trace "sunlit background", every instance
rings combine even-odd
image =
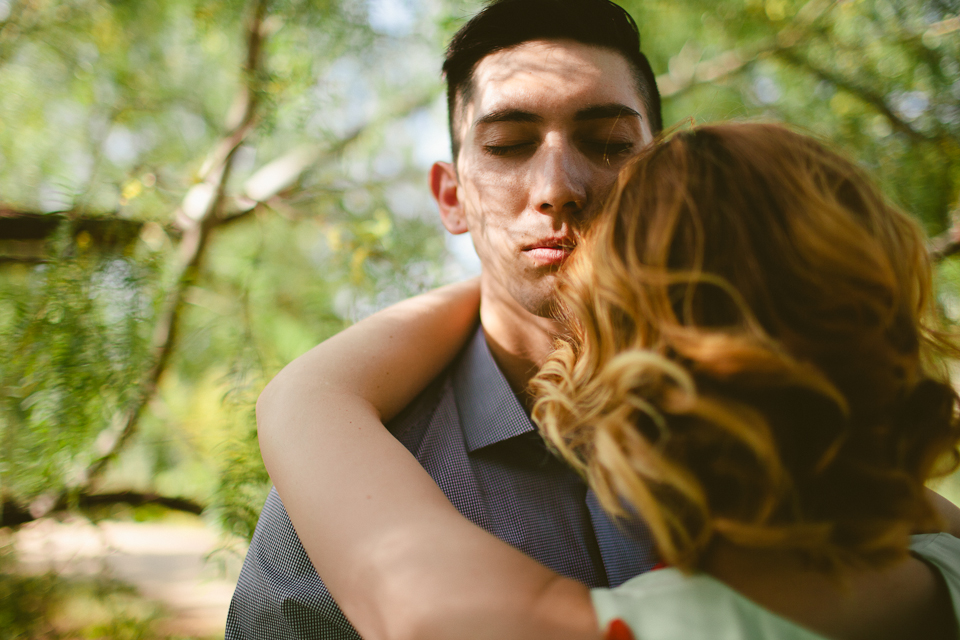
[[[468,237],[444,235],[425,184],[431,162],[450,158],[440,71],[444,43],[481,3],[444,0],[0,0],[0,499],[4,550],[0,556],[0,638],[222,636],[224,602],[269,486],[256,444],[253,404],[261,388],[285,363],[358,318],[416,292],[475,273],[479,266]],[[935,241],[941,310],[952,321],[960,320],[960,272],[954,252],[960,168],[960,0],[633,0],[621,2],[636,18],[664,98],[665,123],[761,117],[789,122],[830,140],[866,165],[893,199],[918,217]],[[209,604],[204,622],[178,627],[189,609],[149,580],[169,570],[175,557],[187,563]],[[960,484],[949,478],[939,488],[957,502]],[[190,563],[171,539],[194,541]]]

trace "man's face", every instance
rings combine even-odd
[[[438,193],[437,180],[431,176],[446,227],[454,233],[469,230],[482,263],[485,286],[502,291],[528,311],[543,316],[554,294],[556,274],[574,246],[575,232],[593,219],[625,161],[652,139],[646,114],[629,62],[615,51],[565,40],[531,41],[484,57],[475,68],[471,99],[461,106],[458,119],[461,144],[456,170],[456,193]]]

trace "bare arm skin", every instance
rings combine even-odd
[[[381,424],[401,411],[451,361],[475,326],[479,294],[476,281],[447,287],[395,305],[354,325],[291,363],[266,387],[257,404],[261,451],[267,467],[307,553],[338,603],[361,635],[369,640],[487,639],[600,638],[586,587],[556,574],[464,519],[413,457]]]
[[[474,639],[599,638],[586,587],[560,577],[470,523],[459,514],[416,461],[382,426],[413,399],[454,357],[476,324],[478,297],[476,283],[463,283],[407,301],[364,320],[291,363],[264,391],[257,406],[263,457],[307,552],[342,609],[361,634],[369,640],[453,638]],[[957,508],[930,491],[928,495],[955,536],[960,528]],[[730,575],[742,575],[743,563],[737,561]]]
[[[937,511],[942,521],[942,531],[949,533],[955,537],[960,538],[960,509],[947,499],[941,496],[931,489],[927,488],[925,490],[928,500]]]

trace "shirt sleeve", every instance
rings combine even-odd
[[[302,545],[275,489],[271,489],[259,520],[230,605],[226,627],[225,640],[360,640],[360,636],[345,617],[316,572]]]

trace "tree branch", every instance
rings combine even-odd
[[[889,121],[894,129],[916,140],[928,142],[937,140],[936,136],[930,136],[916,129],[896,114],[890,107],[882,96],[876,94],[852,80],[846,78],[831,70],[821,68],[810,60],[793,49],[781,49],[774,52],[776,56],[789,64],[805,70],[820,79],[828,82],[855,96],[875,109]]]
[[[88,494],[108,465],[116,457],[136,431],[146,406],[155,395],[161,378],[177,345],[185,293],[197,277],[211,233],[217,227],[237,221],[251,214],[265,201],[288,195],[277,190],[255,200],[244,195],[228,198],[226,191],[236,152],[252,132],[259,116],[264,43],[268,33],[264,26],[269,0],[251,0],[243,75],[245,81],[239,89],[227,122],[227,130],[209,153],[199,173],[199,181],[187,193],[174,213],[172,225],[182,236],[178,248],[177,265],[171,286],[159,313],[151,341],[152,358],[136,387],[136,395],[99,436],[93,448],[93,460],[78,473],[70,484],[70,490]],[[313,159],[337,155],[362,134],[373,121],[348,133],[323,153],[316,153]],[[62,503],[62,495],[48,494],[35,500],[28,510],[32,518],[39,517]],[[431,96],[422,96],[404,105],[406,111],[428,103]],[[295,175],[297,181],[305,166]]]
[[[0,514],[0,527],[15,527],[35,520],[52,512],[63,511],[73,506],[86,510],[97,507],[125,504],[135,507],[147,505],[156,505],[169,509],[199,515],[204,511],[205,507],[197,502],[187,498],[162,496],[156,493],[122,492],[99,494],[82,493],[76,496],[72,505],[66,496],[61,496],[57,502],[41,513],[39,510],[25,509],[15,502],[10,500],[3,502]]]
[[[947,258],[960,252],[960,199],[953,210],[948,214],[948,218],[951,222],[951,227],[941,234],[930,239],[928,243],[928,249],[931,259],[935,264]]]
[[[78,211],[47,213],[20,209],[6,205],[0,204],[0,240],[27,241],[44,241],[50,236],[65,222],[72,223],[75,235],[85,231],[92,236],[91,241],[113,245],[126,243],[137,237],[144,223],[139,221],[119,217],[115,211],[104,214],[91,214]]]
[[[179,247],[179,262],[173,286],[167,296],[156,324],[151,344],[153,360],[137,388],[138,392],[131,404],[98,439],[98,457],[79,475],[77,486],[90,487],[136,431],[146,405],[156,392],[160,378],[167,366],[176,345],[184,301],[184,293],[195,280],[210,236],[225,203],[225,191],[237,150],[254,128],[258,114],[260,92],[258,84],[262,68],[262,51],[266,33],[263,25],[267,9],[268,0],[253,0],[247,32],[247,52],[244,68],[244,83],[237,96],[237,103],[242,105],[236,122],[228,123],[229,129],[208,156],[200,172],[200,182],[189,190],[175,214],[175,222],[184,234]]]
[[[703,84],[714,83],[744,70],[761,58],[795,46],[806,38],[809,29],[837,5],[837,0],[810,0],[799,9],[794,20],[778,32],[776,36],[750,48],[728,50],[706,61],[697,62],[678,76],[673,73],[659,75],[656,80],[662,98],[674,97]]]
[[[717,82],[723,79],[743,70],[757,59],[766,49],[746,53],[736,50],[727,51],[709,60],[697,63],[684,77],[677,78],[672,74],[662,74],[655,79],[660,92],[661,98],[675,97],[699,85]]]
[[[929,240],[928,245],[928,252],[933,263],[938,263],[960,252],[960,228],[954,226],[945,232]]]

